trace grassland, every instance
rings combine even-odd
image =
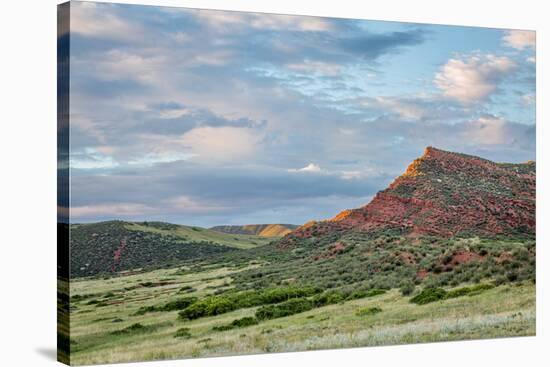
[[[200,268],[176,268],[156,270],[127,276],[104,279],[83,279],[71,281],[71,363],[80,365],[98,363],[197,357],[382,345],[530,335],[535,334],[535,286],[532,280],[501,284],[490,289],[421,305],[410,302],[412,297],[420,293],[421,285],[405,296],[397,289],[391,289],[382,294],[359,299],[341,300],[337,303],[318,307],[286,317],[261,320],[224,330],[222,326],[231,324],[236,320],[254,320],[260,307],[247,307],[193,320],[185,320],[178,316],[178,311],[138,313],[143,307],[163,305],[176,299],[194,297],[198,299],[239,291],[236,281],[243,274],[268,265],[261,262],[252,262],[239,266],[204,266]],[[447,292],[463,286],[445,286]],[[482,279],[486,283],[492,279]]]
[[[210,242],[240,249],[247,249],[263,245],[271,241],[277,234],[275,233],[271,236],[261,236],[241,234],[228,234],[213,230],[200,227],[168,224],[163,223],[159,225],[139,223],[133,222],[125,225],[126,228],[133,231],[154,233],[166,236],[172,236],[186,241],[197,242]]]

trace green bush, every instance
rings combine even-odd
[[[382,289],[378,289],[374,288],[376,289],[372,289],[368,291],[367,292],[366,297],[368,298],[372,297],[386,293],[386,290]]]
[[[111,334],[116,335],[121,335],[132,334],[148,332],[154,331],[157,327],[154,325],[147,325],[145,326],[140,323],[135,323],[123,329],[113,331]]]
[[[230,330],[236,328],[240,328],[249,326],[256,325],[260,322],[254,317],[244,317],[244,318],[233,320],[230,324],[226,325],[218,326],[213,327],[213,330],[220,331]]]
[[[495,285],[491,284],[481,284],[469,287],[464,287],[456,289],[450,291],[446,293],[445,299],[457,298],[458,297],[469,295],[469,296],[473,296],[482,293],[483,291],[491,289],[495,287]]]
[[[414,292],[415,288],[415,284],[412,281],[408,280],[410,281],[406,281],[401,284],[400,291],[403,296],[408,296],[412,294]]]
[[[179,328],[174,335],[174,338],[190,338],[191,336],[190,329],[188,328]]]
[[[374,315],[378,313],[382,312],[382,309],[378,307],[368,307],[358,310],[356,313],[357,316],[367,316]]]
[[[419,294],[411,298],[410,302],[415,304],[422,305],[429,303],[438,301],[444,299],[447,293],[444,289],[440,288],[426,288]]]
[[[335,304],[344,301],[345,298],[340,292],[333,290],[329,291],[327,291],[314,297],[312,301],[315,307],[321,307],[327,305]]]
[[[187,297],[185,298],[181,298],[174,301],[169,302],[160,308],[160,311],[167,311],[182,310],[188,307],[195,302],[196,302],[197,298],[195,297]]]
[[[271,305],[260,307],[256,312],[256,318],[259,320],[263,320],[284,317],[303,312],[311,310],[314,306],[313,302],[306,298],[295,298],[279,304],[275,305]]]
[[[191,320],[203,317],[216,315],[232,311],[238,309],[282,302],[297,298],[311,296],[321,291],[321,289],[315,287],[306,286],[300,287],[267,288],[262,290],[227,293],[223,295],[211,296],[195,302],[181,311],[178,316],[182,319],[187,319]]]
[[[158,311],[158,308],[155,306],[141,306],[136,312],[131,315],[135,316],[144,315],[145,313],[154,312]]]

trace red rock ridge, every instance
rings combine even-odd
[[[420,235],[425,234],[449,237],[465,231],[481,235],[505,234],[517,231],[535,233],[535,172],[534,163],[516,164],[501,164],[477,157],[440,150],[432,147],[427,147],[423,156],[415,160],[409,165],[404,174],[398,177],[384,190],[378,193],[371,202],[361,208],[344,210],[330,220],[318,222],[297,228],[282,240],[280,246],[285,247],[293,242],[291,238],[303,238],[322,235],[342,230],[373,231],[395,228],[406,234]]]

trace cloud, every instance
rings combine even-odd
[[[469,104],[479,102],[485,100],[492,94],[496,92],[499,84],[506,75],[517,66],[510,58],[503,56],[487,55],[483,56],[475,55],[470,57],[450,59],[440,70],[436,75],[434,81],[436,86],[440,89],[446,97],[453,99],[465,104]]]
[[[174,212],[191,214],[198,213],[219,212],[228,211],[231,207],[218,204],[206,201],[198,201],[188,196],[178,196],[173,198],[167,199],[163,201],[169,211],[174,211]]]
[[[258,150],[263,135],[255,129],[250,128],[230,127],[208,127],[195,128],[184,134],[179,140],[182,145],[190,148],[190,152],[196,155],[198,159],[205,161],[214,161],[218,162],[225,161],[232,161],[246,158],[254,154]]]
[[[386,108],[396,113],[403,118],[415,120],[423,118],[425,116],[426,112],[420,104],[412,102],[402,99],[398,98],[380,97],[376,97],[375,99],[379,106],[383,108]],[[365,102],[365,106],[369,106],[369,102]]]
[[[465,138],[476,144],[495,145],[512,144],[514,141],[513,133],[504,119],[490,116],[491,117],[483,117],[468,123],[465,126],[467,130],[463,133]]]
[[[71,4],[70,23],[71,21],[71,32],[85,36],[121,40],[125,41],[134,40],[138,40],[143,33],[143,29],[139,26],[116,14],[116,7],[110,4],[98,4],[91,2],[76,2]]]
[[[291,70],[302,73],[311,73],[325,75],[334,76],[339,75],[342,69],[342,65],[334,63],[321,62],[317,61],[304,60],[304,62],[300,63],[295,63],[287,64],[286,67]]]
[[[527,49],[535,49],[536,45],[536,31],[514,30],[504,31],[503,41],[504,45],[520,50]]]
[[[212,27],[221,31],[227,30],[228,27],[233,27],[237,26],[245,28],[251,27],[262,30],[308,31],[311,32],[317,32],[328,31],[332,29],[331,21],[326,18],[301,16],[238,12],[205,10],[184,10],[195,14],[197,18],[208,23]]]
[[[290,172],[312,172],[317,173],[322,171],[321,167],[318,164],[310,163],[309,164],[302,168],[298,169],[291,169],[287,170]]]
[[[70,157],[70,167],[77,169],[87,169],[110,168],[114,168],[120,164],[114,160],[113,157],[103,153],[109,150],[109,148],[103,147],[102,152],[97,149],[88,147],[81,150],[71,150]]]
[[[78,206],[72,206],[70,209],[70,216],[75,218],[100,217],[120,218],[125,217],[142,216],[152,212],[152,208],[146,205],[130,202],[132,203],[107,203]]]

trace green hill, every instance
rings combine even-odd
[[[270,238],[249,235],[227,234],[199,227],[194,227],[158,222],[137,222],[109,221],[105,222],[86,224],[74,224],[70,226],[71,277],[77,277],[112,274],[135,269],[149,269],[178,264],[182,262],[192,260],[203,261],[217,255],[242,249],[247,249],[263,245],[269,242]]]

